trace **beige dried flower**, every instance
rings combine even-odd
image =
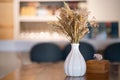
[[[58,18],[58,22],[52,22],[52,24],[57,32],[60,32],[64,34],[71,42],[72,43],[79,43],[79,42],[89,31],[89,29],[87,25],[88,21],[88,17],[89,11],[88,13],[87,9],[79,8],[81,9],[75,10],[71,10],[68,5],[64,2],[65,7],[61,8],[61,12]],[[95,21],[91,21],[90,23],[93,27],[94,25],[95,27],[96,23]]]

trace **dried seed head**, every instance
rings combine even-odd
[[[59,32],[60,31],[67,36],[68,40],[69,38],[71,42],[74,43],[79,43],[79,42],[81,39],[82,38],[88,33],[89,33],[89,29],[88,24],[92,25],[94,27],[98,26],[95,20],[95,17],[92,18],[92,21],[88,22],[88,17],[89,11],[88,13],[87,9],[83,8],[81,8],[77,10],[71,10],[68,5],[68,4],[64,2],[65,7],[63,8],[61,8],[61,12],[59,18],[58,17],[58,22],[51,24],[56,27],[58,28],[55,28],[59,30],[55,30]]]

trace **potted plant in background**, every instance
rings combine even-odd
[[[70,41],[71,43],[71,47],[72,47],[70,52],[65,61],[64,65],[64,69],[67,76],[83,76],[86,72],[86,63],[80,51],[79,50],[79,43],[84,36],[89,32],[89,28],[88,26],[89,22],[91,26],[96,26],[96,22],[94,21],[88,22],[88,17],[89,11],[88,13],[87,9],[79,8],[81,9],[71,10],[67,4],[67,3],[64,2],[64,6],[65,5],[62,9],[61,7],[61,12],[58,18],[58,21],[57,22],[53,22],[51,23],[54,27],[56,31],[61,33],[65,35]]]

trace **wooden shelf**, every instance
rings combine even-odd
[[[42,22],[53,21],[57,21],[57,17],[55,16],[43,16],[45,17],[41,16],[30,16],[32,17],[26,16],[20,16],[19,18],[21,22]]]
[[[59,2],[68,1],[78,1],[78,3],[82,2],[86,2],[86,0],[14,0],[13,5],[14,3],[14,27],[15,25],[14,32],[14,37],[15,41],[17,39],[19,39],[20,34],[22,31],[22,30],[26,31],[30,30],[32,31],[32,25],[34,25],[33,27],[36,26],[40,29],[41,29],[40,32],[43,28],[43,31],[46,31],[48,27],[48,31],[50,27],[48,26],[48,22],[54,21],[58,21],[57,17],[58,17],[57,13],[54,17],[54,15],[52,16],[48,15],[50,14],[46,15],[44,14],[42,15],[38,13],[37,15],[37,11],[35,14],[31,15],[29,15],[29,12],[31,11],[25,11],[28,12],[28,16],[27,14],[21,14],[22,9],[22,5],[23,7],[25,2],[25,4],[27,3],[34,2],[36,1],[37,3],[42,2],[49,2],[47,3],[51,2],[50,3],[54,2],[58,2],[59,4]],[[36,28],[33,28],[33,30],[36,30]],[[24,26],[26,27],[21,27]]]
[[[12,2],[14,0],[0,0],[0,3],[7,2]]]
[[[13,26],[7,25],[8,26],[2,25],[0,25],[0,40],[12,40],[13,38]],[[9,34],[9,35],[8,36],[8,34]]]

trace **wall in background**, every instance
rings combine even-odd
[[[119,6],[120,4],[120,0],[88,0],[87,2],[88,10],[92,11],[91,12],[91,15],[97,17],[95,18],[99,21],[118,21],[119,23],[119,37],[120,35],[120,14],[119,16],[120,12]],[[0,3],[0,26],[1,24],[8,25],[13,25],[13,6],[12,2],[2,3],[4,2]],[[3,44],[0,47],[2,48],[0,48],[1,50],[0,51],[15,51],[16,49],[16,46],[19,46],[19,43],[21,46],[19,47],[24,49],[20,49],[21,51],[25,51],[27,50],[27,51],[30,49],[29,47],[31,46],[26,43],[27,41],[24,43],[22,40],[21,43],[19,42],[17,42],[18,44],[15,43],[15,47],[14,44],[14,40],[12,44],[10,40],[9,42],[8,40],[8,43],[5,42],[7,41],[0,43],[1,44]],[[95,42],[97,43],[94,43],[95,41],[92,42],[95,44],[99,43],[99,45],[94,45],[96,46],[94,47],[98,46],[96,47],[99,48],[99,46],[103,48],[103,45],[105,43],[106,43],[105,45],[109,44],[105,42],[103,42],[103,44],[100,44],[99,41]],[[3,35],[7,35],[10,33],[5,32],[8,34],[1,34]],[[26,44],[28,46],[25,48],[23,47],[25,47]],[[8,46],[7,48],[6,50],[6,46]],[[27,48],[29,48],[29,49],[25,49]],[[1,25],[0,28],[1,30]],[[32,42],[31,44],[33,45]],[[3,31],[2,33],[4,33]],[[116,42],[115,40],[114,42]],[[19,48],[17,48],[18,50]],[[111,41],[110,42],[111,44]],[[22,43],[24,44],[21,44]],[[11,46],[12,45],[12,48]]]
[[[87,0],[87,6],[89,11],[91,11],[90,15],[91,13],[90,18],[93,16],[95,16],[97,21],[102,21],[103,23],[103,21],[107,22],[112,21],[110,22],[114,21],[112,22],[117,21],[119,22],[119,37],[120,35],[120,8],[119,10],[120,6],[119,8],[120,2],[120,0]]]

